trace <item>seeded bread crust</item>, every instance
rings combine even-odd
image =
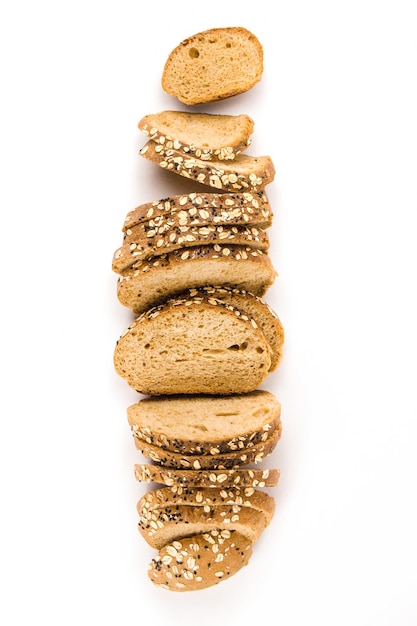
[[[263,390],[256,390],[246,394],[234,394],[230,396],[176,396],[145,398],[127,408],[128,420],[133,436],[149,444],[158,446],[168,451],[189,455],[216,454],[234,452],[264,441],[279,427],[281,406],[274,394]],[[204,423],[204,433],[201,427]]]
[[[235,505],[220,505],[208,507],[185,505],[172,506],[143,512],[139,517],[138,528],[142,536],[150,546],[159,550],[164,546],[173,541],[182,540],[183,538],[212,531],[235,530],[247,538],[253,544],[259,539],[266,527],[266,520],[264,514],[251,507],[242,507]]]
[[[194,154],[198,158],[205,160],[233,160],[236,155],[247,149],[251,142],[250,137],[254,130],[254,122],[250,117],[244,114],[237,116],[166,110],[159,113],[146,115],[138,122],[138,127],[149,139],[166,147],[180,150],[185,153]]]
[[[161,548],[157,556],[153,558],[148,568],[148,576],[155,585],[173,591],[181,592],[201,590],[215,585],[231,577],[248,564],[252,553],[252,542],[236,531],[222,530],[221,532],[215,530],[210,532],[174,541]]]
[[[163,90],[188,106],[217,101],[237,95],[249,90],[261,80],[263,73],[263,48],[256,36],[244,27],[227,27],[206,30],[190,36],[173,49],[165,62],[161,82]]]
[[[117,286],[117,297],[121,304],[129,308],[138,315],[151,307],[158,305],[190,288],[215,285],[227,285],[233,288],[243,289],[259,296],[264,295],[276,279],[277,273],[268,254],[260,250],[246,246],[214,244],[180,249],[135,263],[118,277]]]
[[[264,191],[252,193],[247,192],[241,193],[194,193],[171,196],[143,204],[128,212],[121,231],[125,232],[140,223],[152,220],[154,227],[158,228],[162,218],[172,218],[177,215],[181,226],[201,226],[209,224],[255,225],[265,229],[272,225],[273,217],[272,209],[266,194]]]
[[[138,153],[151,162],[166,170],[213,188],[230,192],[237,191],[257,192],[262,190],[275,179],[275,168],[270,156],[252,156],[240,153],[233,161],[207,160],[199,159],[194,156],[185,154],[178,150],[166,148],[162,145],[149,140]]]
[[[228,489],[224,488],[190,489],[179,489],[167,487],[163,487],[150,491],[140,498],[137,504],[137,510],[140,516],[145,515],[147,511],[153,511],[160,508],[175,507],[178,505],[186,505],[206,508],[215,506],[236,505],[240,507],[250,507],[262,513],[265,517],[265,522],[268,527],[273,517],[275,510],[275,501],[273,497],[259,489],[249,488],[232,487]]]
[[[270,243],[268,235],[266,231],[257,227],[239,226],[208,225],[199,227],[173,227],[162,235],[156,234],[148,237],[143,231],[142,237],[137,231],[134,236],[126,237],[122,246],[115,251],[112,264],[113,271],[120,274],[138,261],[148,259],[175,250],[188,247],[194,247],[204,245],[242,245],[268,252]],[[134,228],[138,229],[143,225],[138,225]]]
[[[145,442],[143,440],[135,439],[135,445],[142,455],[165,468],[178,469],[176,468],[199,470],[226,470],[239,468],[246,465],[260,463],[273,452],[281,436],[282,428],[281,423],[278,428],[269,436],[265,442],[261,442],[252,446],[239,451],[212,455],[208,454],[204,455],[182,455]]]
[[[180,298],[145,312],[130,325],[118,341],[114,353],[114,366],[117,373],[133,388],[145,395],[198,394],[220,394],[243,393],[255,390],[267,377],[271,362],[271,349],[263,333],[258,327],[255,321],[231,306],[211,299],[205,300],[198,297],[191,297],[186,300]]]
[[[175,242],[178,238],[179,242],[190,241],[189,235],[203,235],[207,236],[211,233],[227,233],[224,238],[229,239],[232,234],[240,238],[242,235],[247,237],[250,241],[259,242],[261,248],[270,245],[265,230],[255,225],[238,224],[234,225],[228,224],[224,225],[220,224],[214,224],[209,219],[205,219],[205,224],[193,225],[188,225],[187,220],[183,218],[182,214],[173,214],[175,215],[160,218],[157,222],[151,220],[137,224],[128,229],[124,232],[123,239],[123,243],[130,243],[134,242],[138,248],[143,247],[144,249],[151,247],[157,252],[160,247],[164,245],[164,239],[167,237],[170,241]]]
[[[170,487],[185,488],[215,488],[221,486],[227,488],[235,486],[259,488],[274,487],[278,485],[280,474],[280,470],[276,468],[258,469],[201,470],[182,470],[177,468],[173,469],[164,468],[160,466],[149,464],[135,464],[134,469],[134,474],[137,481],[141,482],[162,484]]]

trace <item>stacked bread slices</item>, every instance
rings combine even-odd
[[[149,579],[155,584],[177,592],[203,589],[227,579],[249,562],[253,545],[269,525],[274,513],[274,500],[264,489],[278,485],[279,469],[257,468],[274,450],[281,436],[281,407],[274,394],[259,388],[281,362],[284,337],[282,323],[263,297],[277,276],[269,255],[270,240],[267,231],[273,223],[273,212],[264,188],[274,179],[275,170],[270,156],[256,157],[241,154],[250,145],[254,124],[249,117],[166,111],[143,117],[138,127],[149,139],[139,154],[161,167],[196,181],[196,191],[144,203],[128,213],[122,227],[122,243],[113,256],[112,268],[118,275],[117,292],[118,300],[136,316],[118,340],[114,352],[114,368],[129,386],[145,396],[126,410],[136,448],[148,461],[134,466],[135,476],[139,482],[163,485],[142,497],[138,502],[139,532],[158,553],[149,566]]]

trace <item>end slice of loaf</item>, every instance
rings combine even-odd
[[[141,261],[137,261],[133,265],[122,272],[117,281],[117,297],[121,304],[129,308],[138,315],[151,307],[158,305],[190,288],[203,286],[224,285],[245,290],[259,296],[264,295],[276,279],[277,273],[268,254],[260,250],[246,246],[215,244],[180,249]]]
[[[213,160],[209,161],[200,159],[195,156],[185,154],[178,150],[166,148],[162,145],[149,140],[142,148],[138,154],[162,168],[194,181],[213,188],[230,192],[237,191],[245,191],[254,192],[262,190],[275,179],[275,168],[271,157],[267,155],[259,156],[252,156],[245,154],[240,154],[232,161]]]
[[[251,193],[247,192],[239,193],[207,193],[196,192],[171,196],[143,204],[128,212],[121,231],[125,232],[140,223],[153,221],[154,227],[159,227],[161,220],[166,217],[172,219],[174,215],[178,216],[182,226],[198,226],[210,224],[256,225],[265,228],[272,226],[273,214],[272,209],[265,191]]]
[[[169,543],[160,549],[158,555],[153,558],[148,568],[149,579],[156,585],[163,588],[178,592],[196,591],[216,585],[232,576],[248,564],[252,553],[252,542],[236,531],[223,530],[219,531],[215,530],[210,532],[183,538]]]
[[[169,543],[191,536],[213,531],[234,530],[246,537],[252,544],[259,539],[266,527],[266,523],[264,514],[251,507],[241,507],[234,505],[223,505],[205,507],[185,505],[178,505],[173,507],[167,507],[143,512],[139,517],[138,530],[147,543],[158,550]]]
[[[242,245],[268,252],[270,244],[267,231],[253,226],[233,226],[213,225],[184,227],[174,226],[160,235],[153,230],[147,232],[142,224],[137,224],[134,233],[126,236],[121,247],[116,250],[113,256],[112,267],[114,272],[121,273],[133,265],[136,261],[145,260],[173,250],[204,245]]]
[[[238,154],[245,150],[251,143],[250,137],[254,129],[254,121],[247,115],[225,115],[166,110],[159,113],[146,115],[138,122],[138,127],[150,140],[163,145],[167,148],[174,148],[183,152],[193,154],[198,158],[205,160],[232,160]]]
[[[276,468],[256,469],[245,469],[241,468],[225,470],[213,470],[171,469],[156,465],[143,463],[145,464],[135,464],[134,469],[134,473],[136,480],[140,482],[153,483],[179,488],[210,488],[223,487],[228,488],[234,486],[261,488],[277,486],[280,478],[280,470]]]
[[[253,33],[242,27],[228,27],[205,30],[189,37],[176,46],[169,55],[164,66],[161,83],[163,90],[185,104],[192,105],[211,102],[237,95],[249,90],[261,80],[263,72],[263,48],[257,37]]]
[[[244,394],[234,394],[230,396],[184,396],[145,398],[127,408],[128,420],[133,436],[146,442],[177,453],[190,455],[215,454],[238,451],[265,440],[279,426],[281,406],[274,394],[264,390],[257,390]]]
[[[256,390],[267,377],[271,362],[271,349],[262,331],[258,327],[255,321],[231,306],[190,297],[189,299],[178,299],[150,310],[138,317],[117,342],[114,353],[114,366],[117,373],[133,388],[146,395],[195,394],[220,394],[243,393]]]

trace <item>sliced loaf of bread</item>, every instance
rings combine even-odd
[[[215,585],[231,577],[248,564],[252,553],[252,542],[246,537],[236,531],[224,530],[211,530],[213,531],[176,540],[162,547],[150,563],[148,569],[148,577],[155,585],[172,591],[183,592],[201,590]]]
[[[271,348],[263,333],[254,320],[230,305],[197,297],[172,300],[165,304],[151,309],[139,316],[118,340],[114,353],[114,364],[116,372],[133,388],[146,395],[187,394],[223,394],[244,393],[255,390],[267,377],[271,363]]]
[[[165,63],[161,81],[163,90],[187,105],[193,105],[212,102],[240,94],[252,88],[261,80],[263,72],[263,48],[258,39],[253,33],[242,27],[226,27],[206,30],[195,34],[182,41],[170,53]]]
[[[139,121],[138,127],[147,137],[155,142],[163,145],[167,148],[174,148],[193,155],[204,160],[231,160],[249,146],[251,141],[250,137],[254,129],[254,121],[247,115],[226,115],[167,110],[154,114],[148,114]]]
[[[246,246],[215,244],[180,249],[141,261],[136,262],[122,272],[117,281],[117,297],[121,304],[129,308],[138,315],[153,306],[158,305],[190,288],[203,286],[222,285],[245,290],[259,296],[264,295],[276,279],[277,273],[267,252]]]
[[[179,488],[215,488],[221,486],[227,488],[235,486],[259,488],[274,487],[278,485],[280,474],[280,470],[276,468],[257,469],[253,468],[240,468],[224,470],[214,470],[172,469],[157,465],[149,464],[135,464],[134,469],[135,478],[140,482],[153,483]]]
[[[265,441],[272,432],[279,427],[281,406],[274,394],[265,390],[257,390],[244,394],[235,394],[228,396],[176,396],[145,398],[127,408],[128,420],[133,436],[145,442],[179,454],[194,455],[229,453],[245,449],[254,444]]]
[[[245,191],[254,192],[261,191],[275,179],[275,168],[270,156],[252,156],[245,154],[239,154],[233,161],[207,160],[200,159],[195,156],[186,154],[173,148],[167,148],[150,140],[140,149],[139,154],[149,161],[166,170],[213,188],[230,192],[237,191],[241,192]]]
[[[158,228],[163,218],[172,218],[177,215],[181,226],[200,226],[210,224],[252,225],[267,228],[272,225],[273,213],[268,197],[264,191],[252,193],[247,192],[241,193],[201,193],[196,192],[171,196],[143,204],[128,212],[121,231],[126,232],[139,223],[152,221],[153,227]]]

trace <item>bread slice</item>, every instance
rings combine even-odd
[[[151,307],[158,305],[190,288],[203,286],[222,285],[245,290],[259,296],[264,295],[276,279],[277,273],[267,252],[246,246],[213,244],[180,249],[141,261],[137,261],[133,265],[122,272],[117,281],[117,297],[121,304],[129,308],[138,315]]]
[[[260,489],[248,488],[232,487],[228,489],[224,488],[189,489],[179,489],[168,487],[162,487],[148,492],[141,497],[137,504],[137,510],[140,515],[145,515],[147,511],[153,511],[157,509],[184,505],[208,508],[209,507],[231,505],[229,506],[250,507],[264,514],[266,525],[269,525],[273,517],[275,510],[275,501],[273,497]]]
[[[275,168],[270,156],[252,156],[245,154],[240,154],[232,161],[213,160],[209,161],[200,159],[195,156],[186,154],[173,148],[167,148],[150,140],[139,151],[140,155],[162,168],[194,181],[213,188],[230,192],[235,191],[245,191],[254,192],[262,190],[275,179]]]
[[[211,530],[213,531],[174,541],[166,545],[160,549],[158,555],[153,558],[148,568],[148,576],[153,583],[160,587],[179,592],[196,591],[213,586],[229,578],[235,574],[248,563],[252,554],[252,542],[236,531],[222,530]]]
[[[262,331],[258,327],[255,321],[231,306],[219,302],[190,297],[189,299],[178,299],[151,309],[137,318],[117,342],[114,353],[114,366],[117,373],[133,388],[146,395],[191,394],[220,394],[243,393],[255,390],[267,377],[271,362],[271,349]]]
[[[210,224],[254,225],[265,229],[272,225],[273,217],[272,209],[265,191],[260,191],[253,193],[248,192],[238,193],[226,193],[196,192],[171,196],[143,204],[128,212],[121,231],[125,232],[140,223],[152,221],[154,227],[158,228],[163,217],[172,218],[177,214],[181,226],[200,226]]]
[[[263,331],[272,350],[270,372],[277,368],[281,360],[284,341],[284,330],[280,320],[274,310],[268,305],[266,301],[250,292],[225,285],[218,285],[214,286],[206,286],[189,289],[182,294],[182,298],[191,296],[214,299],[236,307],[243,313],[253,318],[257,324]]]
[[[138,122],[138,127],[150,140],[163,145],[167,148],[173,148],[191,154],[204,160],[232,160],[238,154],[247,149],[251,142],[250,137],[254,130],[254,121],[247,115],[226,115],[166,110],[159,113],[146,115]]]
[[[126,237],[121,247],[116,250],[113,256],[112,267],[114,272],[121,273],[133,265],[136,261],[143,260],[178,249],[206,245],[242,245],[268,252],[270,243],[267,231],[253,226],[235,226],[209,225],[197,227],[183,227],[179,226],[173,227],[162,234],[158,234],[153,231],[145,231],[142,224],[138,224],[135,229],[141,228],[142,234],[137,229],[134,234]]]
[[[164,66],[161,82],[163,90],[187,105],[193,105],[212,102],[243,93],[250,89],[261,80],[263,72],[263,48],[257,37],[245,28],[239,27],[228,27],[205,30],[189,37],[176,46],[169,55]]]
[[[274,394],[264,390],[257,390],[244,394],[234,394],[230,396],[175,396],[146,398],[128,407],[127,412],[129,424],[134,437],[169,451],[190,455],[214,454],[233,452],[264,441],[279,426],[281,406]]]
[[[256,464],[261,462],[269,455],[273,452],[281,436],[282,426],[280,422],[280,426],[271,433],[265,442],[260,442],[251,446],[238,451],[225,453],[198,455],[188,455],[172,452],[139,439],[135,439],[135,445],[142,455],[160,465],[166,468],[178,469],[209,470],[225,470],[238,468],[252,464]]]
[[[234,225],[215,224],[209,219],[203,220],[204,224],[191,225],[180,212],[171,216],[162,217],[156,221],[151,220],[137,224],[126,230],[123,237],[123,243],[136,243],[138,250],[142,247],[148,250],[151,246],[156,254],[161,247],[165,245],[165,240],[175,243],[178,239],[180,243],[191,241],[190,237],[209,236],[217,237],[223,234],[223,238],[227,240],[237,238],[245,242],[244,236],[250,241],[259,243],[260,248],[265,249],[269,246],[268,237],[265,230],[253,225],[240,224]]]
[[[227,488],[235,486],[259,488],[274,487],[278,485],[280,474],[280,470],[276,468],[256,469],[243,469],[243,468],[223,470],[213,470],[171,469],[156,465],[143,463],[145,464],[135,464],[134,469],[134,474],[137,481],[148,483],[156,483],[172,487],[193,488],[215,488],[221,486]]]
[[[234,530],[245,536],[252,544],[259,539],[266,527],[266,522],[264,514],[251,507],[242,507],[235,505],[222,505],[206,507],[183,505],[161,508],[144,512],[139,516],[138,529],[141,535],[150,546],[159,550],[164,546],[174,541],[180,541],[184,538],[212,531]]]

